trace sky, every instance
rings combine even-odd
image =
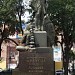
[[[23,16],[22,17],[22,21],[23,19],[26,23],[29,19],[29,17],[30,15],[28,11],[27,10]],[[23,0],[23,2],[25,6],[25,8],[29,8],[29,4],[30,0]]]
[[[21,19],[22,21],[23,19],[26,23],[29,19],[29,15],[30,17],[29,12],[25,12]]]

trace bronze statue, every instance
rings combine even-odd
[[[47,32],[47,40],[48,46],[52,46],[54,44],[55,32],[53,23],[50,21],[48,14],[46,15],[45,15],[44,19],[43,30]]]
[[[33,11],[33,15],[35,19],[35,25],[37,29],[42,30],[43,30],[43,24],[44,14],[46,13],[45,8],[45,0],[32,0],[31,5],[32,8],[34,12]]]

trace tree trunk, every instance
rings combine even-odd
[[[18,43],[15,43],[17,42],[12,39],[5,37],[7,38],[2,39],[5,40],[6,40],[6,39],[11,41],[14,42],[18,47]]]
[[[0,45],[0,58],[1,56],[1,43]]]
[[[67,57],[63,60],[66,60],[62,63],[64,63],[64,75],[68,75],[68,58]]]
[[[22,34],[23,36],[23,32],[21,20],[21,15],[19,15],[20,26],[21,28]]]
[[[68,69],[69,57],[69,50],[70,50],[68,46],[66,46],[65,49],[64,58],[63,63],[64,71],[64,75],[68,75]]]
[[[1,46],[3,39],[0,39],[0,58],[1,56],[1,50],[2,52]]]
[[[1,56],[1,52],[2,48],[1,50],[1,45],[3,41],[3,40],[7,39],[13,42],[18,46],[18,43],[17,43],[12,39],[6,37],[6,38],[1,39],[0,44],[0,58]]]

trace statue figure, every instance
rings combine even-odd
[[[54,26],[49,18],[48,14],[46,15],[45,15],[44,19],[43,30],[47,32],[47,42],[48,46],[52,46],[54,44],[55,34]]]
[[[44,14],[46,13],[45,8],[45,0],[32,0],[31,5],[32,8],[34,12],[33,13],[34,19],[35,17],[35,24],[37,29],[43,30],[43,24]]]
[[[31,4],[32,6],[33,12],[34,10],[33,14],[33,18],[35,18],[35,27],[39,30],[43,30],[47,32],[48,44],[48,46],[52,46],[54,43],[55,34],[54,27],[50,20],[49,16],[46,11],[47,9],[47,5],[46,1],[48,0],[32,0]]]

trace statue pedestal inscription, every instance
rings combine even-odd
[[[19,56],[19,64],[18,69],[17,69],[13,71],[13,75],[17,75],[15,74],[20,75],[54,75],[54,66],[53,57],[53,53],[52,48],[48,47],[38,47],[34,49],[33,48],[32,52],[22,50],[24,51],[21,51],[20,49]]]

